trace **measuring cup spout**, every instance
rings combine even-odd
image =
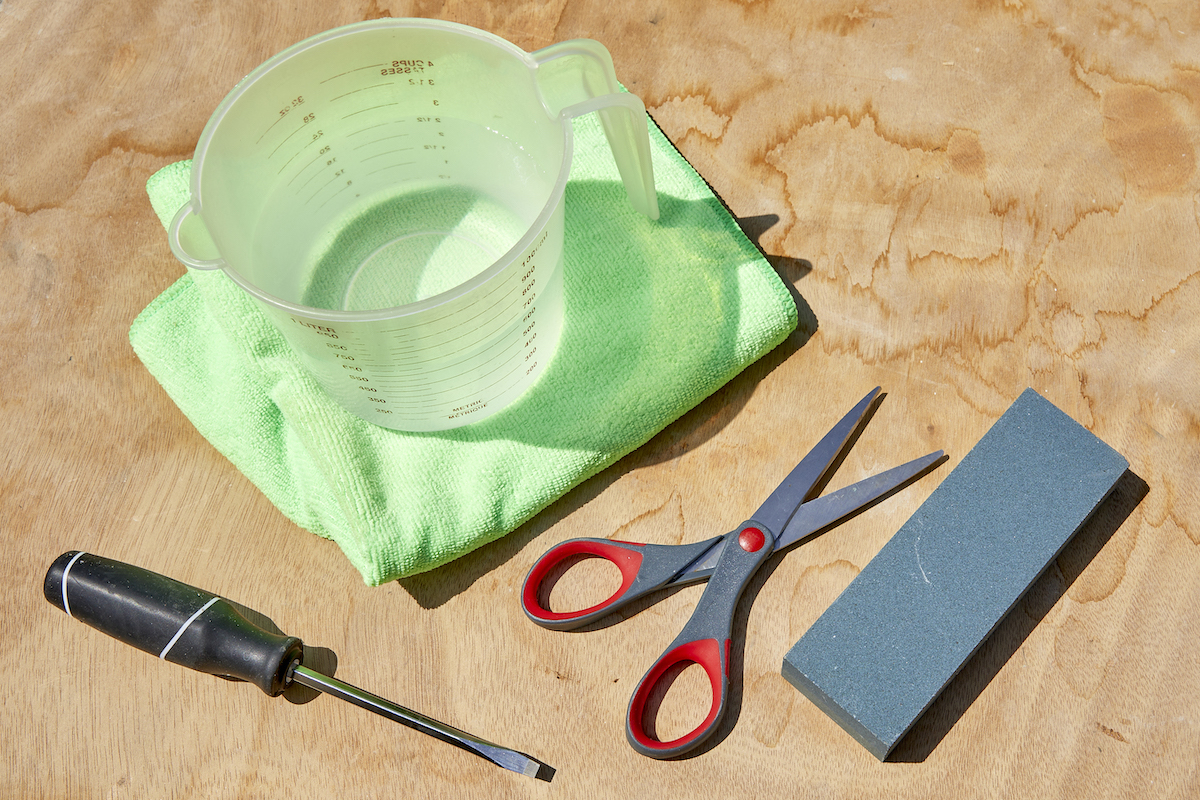
[[[611,56],[603,45],[593,40],[577,39],[550,46],[529,55],[537,64],[536,79],[550,114],[568,119],[597,111],[631,204],[650,219],[658,219],[659,212],[651,159],[645,107],[638,97],[623,90],[617,81]]]

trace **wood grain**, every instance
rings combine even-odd
[[[910,5],[883,0],[757,1],[368,2],[228,4],[0,1],[0,303],[3,469],[0,473],[3,701],[0,794],[10,797],[602,797],[1194,797],[1200,794],[1200,493],[1200,258],[1200,8],[1191,0],[945,0]],[[126,335],[134,316],[181,274],[142,188],[155,169],[189,156],[208,115],[238,78],[286,45],[340,24],[388,15],[441,17],[488,29],[529,50],[574,37],[598,38],[612,51],[619,76],[759,243],[801,304],[802,330],[641,449],[571,492],[518,531],[435,572],[368,589],[334,545],[294,527],[193,429],[134,356]],[[1136,479],[1034,588],[890,763],[878,763],[779,677],[783,654],[1027,385],[1036,389],[1129,458]],[[737,524],[849,403],[878,383],[889,395],[831,488],[936,448],[952,455],[941,472],[771,566],[755,580],[739,622],[734,714],[710,748],[694,758],[663,763],[637,756],[624,742],[622,719],[633,684],[690,613],[700,589],[690,587],[588,634],[549,633],[526,622],[515,599],[526,570],[550,544],[591,534],[667,543],[696,540]],[[558,768],[553,784],[530,781],[326,697],[299,706],[165,664],[69,621],[40,598],[45,567],[72,547],[120,558],[232,597],[339,657],[338,676],[433,716],[534,755]],[[684,674],[667,698],[684,725],[687,697],[704,691]]]

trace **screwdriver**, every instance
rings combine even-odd
[[[250,621],[228,600],[136,566],[79,551],[67,551],[52,563],[43,582],[45,599],[75,619],[136,648],[197,671],[254,684],[269,696],[278,696],[293,682],[334,696],[473,753],[505,769],[550,782],[556,770],[530,756],[494,744],[303,666],[303,644],[299,638],[271,632]]]

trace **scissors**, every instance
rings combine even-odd
[[[807,454],[748,520],[724,535],[701,542],[681,545],[643,544],[596,538],[566,540],[547,551],[531,568],[522,588],[522,605],[527,616],[538,625],[558,631],[580,628],[656,590],[709,580],[695,610],[681,632],[640,681],[631,698],[626,717],[626,736],[630,745],[642,755],[662,759],[683,755],[700,745],[716,730],[726,710],[729,684],[729,659],[733,622],[741,594],[754,574],[772,553],[789,548],[848,519],[923,476],[945,458],[941,450],[815,499],[880,397],[879,387],[871,391]],[[712,689],[712,704],[706,717],[693,731],[666,742],[647,732],[648,702],[658,684],[680,664],[698,663],[706,673]],[[554,612],[544,606],[543,583],[568,561],[595,556],[609,561],[619,568],[623,582],[612,596],[597,605],[573,612]]]

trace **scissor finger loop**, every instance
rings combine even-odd
[[[584,626],[670,583],[691,564],[720,543],[723,537],[715,537],[706,541],[685,545],[654,545],[595,538],[570,539],[550,549],[532,567],[525,580],[522,590],[522,605],[527,617],[537,624],[553,630],[570,630]],[[569,562],[581,558],[599,558],[614,564],[621,573],[621,584],[612,595],[602,602],[581,610],[557,612],[547,608],[545,594],[546,582]]]

